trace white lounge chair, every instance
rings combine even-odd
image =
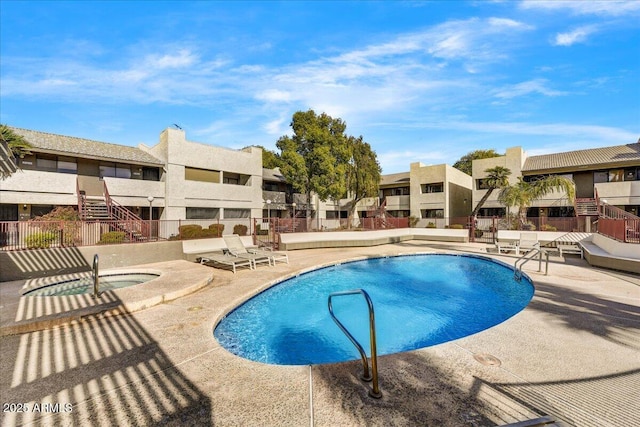
[[[235,275],[237,266],[249,266],[250,269],[254,269],[254,266],[251,260],[222,254],[205,254],[198,258],[200,259],[200,264],[209,265],[215,266],[215,264],[220,264],[232,267],[232,270]]]
[[[532,233],[528,232],[526,233],[520,233],[520,238],[518,244],[519,251],[526,252],[533,250],[535,248],[539,248],[540,244],[538,240],[537,233]]]
[[[228,249],[230,254],[236,257],[244,259],[249,260],[253,263],[254,269],[258,263],[262,263],[267,262],[271,267],[272,256],[259,253],[252,253],[248,251],[237,234],[231,235],[224,235],[222,236]]]

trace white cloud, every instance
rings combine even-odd
[[[155,68],[161,69],[174,68],[183,68],[191,66],[198,61],[198,58],[186,49],[184,49],[177,52],[177,54],[166,54],[159,57],[157,56],[151,56],[147,58],[147,63]]]
[[[570,46],[576,43],[581,43],[585,41],[589,35],[595,32],[596,28],[595,26],[584,26],[575,29],[569,32],[562,33],[558,33],[555,38],[554,44],[560,46]]]
[[[534,9],[564,12],[568,11],[578,15],[624,16],[633,13],[640,12],[640,2],[636,0],[549,0],[545,1],[535,0],[525,0],[520,3],[520,7],[524,9]]]
[[[545,79],[534,79],[528,81],[504,87],[497,92],[496,92],[494,96],[501,99],[508,99],[528,95],[534,93],[538,93],[547,96],[558,96],[567,95],[567,92],[559,91],[548,88],[547,85],[548,81]]]

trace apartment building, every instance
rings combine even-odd
[[[521,178],[526,181],[535,180],[552,174],[565,176],[576,182],[576,199],[593,199],[597,196],[602,201],[636,215],[640,212],[640,143],[533,156],[528,156],[521,146],[508,148],[504,156],[486,159],[474,160],[472,165],[473,181],[473,206],[480,200],[487,190],[483,180],[487,177],[486,169],[501,166],[510,169],[511,173],[509,180],[510,184],[514,184]],[[566,217],[575,215],[574,204],[569,202],[564,191],[555,191],[534,202],[528,213],[532,217]],[[499,191],[494,191],[480,211],[480,216],[505,215],[505,207],[497,200]]]
[[[56,206],[95,206],[109,202],[122,207],[138,218],[167,220],[245,218],[260,215],[262,210],[262,150],[253,146],[239,151],[188,141],[183,130],[166,128],[161,134],[157,145],[132,147],[17,128],[10,128],[32,145],[31,154],[17,160],[19,170],[0,182],[0,221],[25,220],[48,213]]]

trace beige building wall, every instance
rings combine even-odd
[[[186,218],[186,207],[215,208],[220,209],[220,217],[224,220],[224,209],[248,209],[252,217],[260,217],[262,213],[262,150],[253,146],[243,150],[235,150],[188,141],[184,131],[176,129],[165,129],[160,135],[160,142],[154,147],[138,147],[165,161],[167,170],[164,175],[165,193],[165,208],[161,219],[174,220]],[[185,179],[185,168],[194,168],[211,171],[219,171],[219,182],[205,182]],[[245,175],[249,176],[246,185],[227,184],[223,183],[225,173]]]
[[[427,166],[418,162],[410,164],[410,207],[411,215],[420,218],[416,226],[425,227],[430,221],[440,227],[450,224],[448,218],[468,216],[470,212],[471,198],[472,178],[466,174],[446,164]],[[443,184],[442,192],[424,193],[422,188],[426,184],[439,184]],[[442,218],[422,218],[423,210],[442,210]]]
[[[498,166],[508,168],[511,172],[509,179],[509,185],[515,184],[522,175],[522,171],[526,158],[526,154],[521,147],[513,147],[507,149],[505,155],[493,158],[473,160],[472,164],[473,192],[472,197],[473,201],[471,211],[485,194],[487,190],[482,189],[478,189],[478,180],[487,177],[486,170]],[[494,190],[483,206],[483,208],[497,208],[504,207],[497,199],[500,191]]]

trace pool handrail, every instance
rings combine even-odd
[[[545,275],[548,275],[549,255],[549,250],[541,248],[539,243],[536,243],[531,251],[527,252],[515,261],[514,266],[514,278],[519,281],[521,280],[522,276],[522,272],[523,266],[537,255],[539,255],[539,266],[538,271],[541,272],[542,270],[542,259],[543,253],[546,257]]]
[[[99,258],[98,254],[95,254],[93,260],[93,268],[92,266],[93,274],[93,298],[97,299],[100,296],[99,291]]]
[[[334,321],[347,337],[354,345],[360,354],[363,364],[363,374],[360,378],[364,381],[369,381],[373,380],[372,387],[369,391],[369,396],[376,398],[381,398],[382,394],[379,389],[378,381],[377,360],[376,338],[375,329],[375,315],[372,301],[366,291],[362,289],[355,289],[353,290],[343,291],[331,293],[328,298],[328,308],[331,316]],[[369,373],[369,369],[367,357],[363,348],[353,336],[337,318],[333,312],[332,301],[332,297],[339,296],[353,295],[356,294],[362,294],[368,304],[369,318],[370,341],[371,363],[371,368],[372,374]]]

